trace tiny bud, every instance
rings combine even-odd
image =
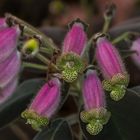
[[[117,95],[116,95],[118,91],[118,96],[117,100],[122,99],[122,98],[124,95],[124,89],[121,96],[121,92],[119,92],[122,88],[121,89],[122,85],[126,87],[124,88],[125,90],[128,85],[129,81],[129,76],[122,61],[118,51],[117,50],[107,39],[106,37],[100,37],[97,39],[96,46],[97,44],[96,55],[96,59],[98,64],[105,79],[103,82],[103,86],[105,90],[112,92],[111,95],[112,99],[115,99]],[[112,93],[116,93],[114,94],[112,94]],[[115,97],[112,96],[114,95]],[[117,86],[117,90],[116,88]]]
[[[26,119],[27,119],[27,123],[31,124],[32,127],[36,130],[41,130],[42,127],[46,126],[49,122],[49,120],[55,112],[58,107],[60,100],[60,89],[61,85],[60,81],[56,78],[55,78],[51,80],[42,87],[35,98],[31,104],[28,109],[27,109],[22,113],[22,117]]]
[[[18,26],[16,26],[14,27],[6,28],[0,31],[0,63],[2,62],[9,57],[14,50],[16,50],[17,44],[18,39],[20,35],[20,31]]]
[[[31,56],[31,57],[36,55],[39,51],[39,41],[37,39],[33,38],[31,39],[30,39],[26,41],[25,42],[23,45],[22,50],[21,50],[23,54],[27,56]]]
[[[84,108],[85,110],[81,112],[80,117],[83,122],[87,123],[87,128],[86,128],[88,132],[92,135],[97,135],[102,129],[104,124],[105,125],[108,121],[109,120],[111,113],[107,111],[106,106],[105,93],[104,93],[100,79],[99,79],[95,70],[88,70],[86,74],[86,77],[84,81],[83,90]]]

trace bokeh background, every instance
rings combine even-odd
[[[34,26],[38,28],[53,39],[55,43],[59,46],[61,46],[67,28],[67,24],[71,21],[76,18],[80,18],[89,24],[88,37],[95,33],[101,30],[104,22],[103,17],[103,13],[106,7],[106,4],[110,2],[114,2],[117,6],[116,14],[111,25],[112,29],[125,23],[128,19],[130,23],[132,19],[136,19],[140,17],[140,0],[85,0],[0,0],[0,16],[4,16],[5,13],[11,13],[16,16],[28,22]],[[8,126],[1,130],[0,131],[0,140],[31,140],[37,132],[34,131],[20,119],[16,120],[15,119],[15,123]],[[62,108],[63,112],[59,112],[63,114],[69,113],[75,111],[70,104],[74,104],[72,99],[70,98],[63,109]],[[132,77],[133,81],[132,85],[134,84],[138,84],[140,78],[138,75],[140,74],[136,74]],[[135,67],[136,73],[139,73],[139,70]],[[134,71],[132,72],[130,67],[130,72],[133,76]],[[132,64],[132,70],[134,68]],[[76,126],[74,129],[76,130]]]

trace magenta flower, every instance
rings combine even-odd
[[[132,45],[131,48],[132,51],[136,51],[136,53],[132,54],[131,57],[136,65],[140,68],[140,38],[139,38],[135,40]]]
[[[50,119],[57,109],[60,101],[60,92],[61,84],[59,80],[60,79],[55,78],[51,80],[42,87],[35,98],[34,99],[32,103],[30,104],[29,108],[22,113],[22,117],[27,119],[27,123],[31,124],[34,129],[39,130],[44,126],[48,124],[48,120]]]
[[[79,55],[83,55],[82,54],[85,48],[86,44],[87,37],[85,32],[84,29],[84,25],[80,22],[76,21],[78,22],[75,21],[75,22],[72,26],[70,30],[67,34],[64,40],[63,47],[63,53],[71,53],[69,52],[75,53]]]
[[[15,78],[11,80],[4,88],[0,89],[0,104],[4,102],[8,99],[10,98],[8,97],[12,97],[11,96],[15,90],[17,86],[18,82],[18,80],[19,79]]]
[[[6,60],[1,63],[0,64],[0,88],[4,88],[13,78],[17,76],[20,69],[21,60],[20,59],[20,54],[16,51],[14,51]]]
[[[18,26],[14,26],[16,27],[12,27],[6,28],[0,31],[0,63],[9,57],[11,53],[15,50],[16,50],[17,44],[18,39],[20,34],[20,31]]]
[[[105,101],[105,96],[102,86],[101,82],[97,75],[96,71],[92,70],[88,70],[87,74],[86,72],[86,77],[84,81],[83,92],[83,96],[85,108],[86,111],[89,111],[96,108],[104,108],[106,104]]]
[[[106,106],[105,93],[104,93],[100,79],[99,79],[95,70],[88,70],[86,74],[86,77],[84,81],[83,87],[83,91],[84,107],[85,111],[82,111],[81,114],[81,118],[83,122],[87,123],[87,127],[86,128],[88,132],[92,135],[96,135],[103,129],[103,125],[105,125],[108,121],[110,117],[110,111],[109,113],[106,109]]]
[[[126,70],[124,65],[119,54],[119,53],[115,47],[108,41],[106,37],[100,37],[97,39],[96,46],[97,44],[96,55],[96,59],[103,75],[105,79],[105,81],[103,82],[105,90],[111,91],[111,95],[112,99],[116,100],[117,101],[119,100],[125,95],[125,91],[126,87],[127,86],[129,81],[129,77]]]
[[[10,27],[4,28],[1,30],[0,31],[0,103],[2,103],[7,100],[7,99],[11,97],[11,96],[15,90],[18,82],[18,75],[20,68],[21,61],[20,59],[20,55],[17,50],[16,47],[17,47],[17,43],[20,33],[19,27],[17,26],[13,27]],[[0,23],[5,22],[1,18]]]
[[[5,19],[6,18],[0,18],[0,30],[6,28],[7,26]]]

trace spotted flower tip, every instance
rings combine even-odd
[[[40,130],[44,127],[49,123],[49,118],[50,120],[53,114],[54,114],[58,107],[60,100],[60,89],[61,85],[60,81],[56,78],[53,78],[40,89],[36,97],[35,97],[30,105],[21,115],[23,118],[27,119],[27,123],[31,125],[35,130]]]

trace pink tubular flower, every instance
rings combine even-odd
[[[44,126],[48,124],[48,121],[52,116],[55,112],[58,107],[60,100],[60,92],[61,84],[59,80],[60,79],[55,78],[51,80],[42,87],[37,95],[34,99],[29,108],[22,113],[22,117],[27,119],[27,123],[31,124],[34,129],[39,130]]]
[[[1,63],[0,64],[0,88],[4,88],[14,77],[16,77],[20,69],[20,65],[21,61],[20,58],[20,54],[16,51],[12,53],[6,60]]]
[[[96,71],[91,70],[87,70],[89,71],[86,74],[86,79],[84,81],[83,92],[83,96],[85,108],[86,111],[89,111],[96,108],[104,108],[106,103],[105,102],[105,96],[102,86],[101,82],[97,75]]]
[[[64,40],[63,47],[63,53],[68,53],[72,52],[78,54],[78,55],[82,55],[83,52],[86,45],[86,42],[87,38],[86,34],[84,30],[84,25],[80,22],[76,21],[78,22],[75,21],[75,22],[72,26],[70,30],[67,34]]]
[[[20,31],[18,26],[14,26],[16,27],[12,27],[6,28],[0,31],[0,63],[9,57],[11,53],[15,50],[16,50],[18,38],[20,34]]]
[[[96,71],[92,70],[88,70],[86,74],[86,77],[84,81],[83,87],[83,91],[84,107],[85,110],[81,112],[81,114],[80,115],[83,122],[87,123],[87,127],[86,128],[88,132],[92,135],[96,135],[103,129],[103,125],[105,125],[108,121],[110,117],[110,111],[109,113],[106,109],[106,105],[105,94],[103,90],[101,82],[97,75]]]
[[[139,38],[135,40],[132,45],[131,48],[132,51],[136,51],[136,53],[132,54],[131,57],[136,65],[140,68],[140,38]]]
[[[17,50],[17,43],[20,33],[19,27],[17,26],[13,27],[6,27],[1,30],[0,31],[0,103],[2,103],[8,99],[12,95],[16,88],[18,81],[18,75],[20,68],[21,61],[20,59],[20,55],[18,51]],[[2,19],[1,18],[0,23],[2,25],[3,21],[4,23],[4,19]],[[1,26],[0,27],[1,28],[3,26]]]
[[[113,77],[115,75],[119,73],[123,73],[122,74],[126,72],[125,68],[122,61],[118,51],[116,49],[105,37],[99,37],[97,40],[97,41],[96,58],[99,66],[100,66],[102,73],[105,79],[109,79]]]
[[[96,46],[97,44],[96,53],[96,59],[98,64],[105,79],[103,82],[104,87],[107,91],[111,91],[111,93],[110,94],[113,100],[117,101],[123,98],[124,94],[125,96],[126,86],[128,85],[129,81],[129,77],[126,70],[124,65],[119,54],[119,53],[115,47],[108,41],[106,37],[100,37],[97,39]]]

